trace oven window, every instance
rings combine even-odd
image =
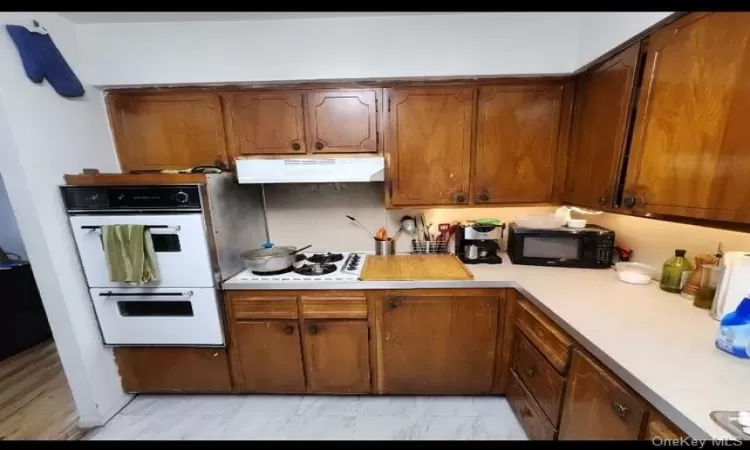
[[[523,241],[523,256],[530,258],[561,259],[579,259],[579,245],[581,241],[577,238],[559,237],[525,237]]]
[[[155,253],[156,252],[180,252],[181,250],[179,235],[175,234],[156,234],[152,233],[151,236]]]
[[[128,317],[146,317],[150,316],[167,317],[190,317],[194,316],[191,301],[119,301],[117,304],[121,316]]]

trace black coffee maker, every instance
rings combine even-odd
[[[505,224],[486,224],[469,222],[465,224],[461,224],[456,234],[455,247],[458,258],[463,262],[467,264],[502,264],[502,259],[499,255],[501,248],[500,244],[504,233]]]

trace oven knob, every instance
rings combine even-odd
[[[189,195],[183,191],[178,191],[174,196],[176,201],[183,204],[188,202],[189,198]]]

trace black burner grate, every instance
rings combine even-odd
[[[316,276],[329,274],[334,272],[338,269],[335,264],[308,264],[293,270],[298,274],[306,276]]]

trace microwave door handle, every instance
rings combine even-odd
[[[116,292],[108,291],[99,293],[98,296],[103,297],[107,297],[111,298],[122,297],[126,298],[129,297],[168,297],[182,299],[189,299],[194,295],[193,291],[179,292],[147,293],[149,292],[134,293]]]

